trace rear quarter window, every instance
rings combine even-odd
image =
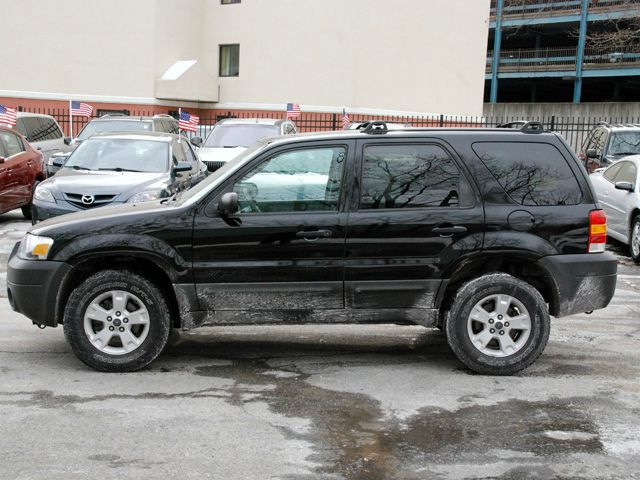
[[[556,147],[548,143],[510,142],[479,142],[472,145],[474,151],[505,191],[516,203],[527,206],[564,205],[572,205],[579,204],[582,200],[582,193],[577,180],[567,161]]]

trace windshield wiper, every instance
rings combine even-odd
[[[107,171],[126,172],[141,172],[140,170],[128,169],[123,168],[119,167],[115,167],[117,168],[99,168],[98,170],[103,171]]]
[[[71,168],[75,170],[92,171],[94,171],[93,170],[87,167],[85,167],[77,165],[72,165],[74,166],[67,166],[67,168]]]
[[[612,153],[608,155],[614,156],[629,155],[633,155],[640,154],[640,152],[615,152],[617,153]]]
[[[240,146],[236,145],[224,145],[223,148],[237,148]]]

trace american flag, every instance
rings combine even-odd
[[[16,110],[5,106],[0,104],[0,124],[7,124],[10,126],[14,126],[16,123]]]
[[[287,118],[293,118],[300,117],[301,113],[301,112],[299,104],[293,103],[288,103],[286,108],[287,114]]]
[[[343,116],[342,121],[343,129],[347,129],[349,126],[351,122],[350,117],[346,111],[346,109],[343,109]]]
[[[91,117],[93,112],[93,108],[91,105],[77,101],[71,101],[71,115],[78,116],[82,116]]]
[[[184,111],[180,113],[179,124],[179,128],[187,131],[196,132],[196,127],[199,123],[199,117],[188,113]]]

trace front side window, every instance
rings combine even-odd
[[[338,211],[344,165],[346,158],[346,147],[327,147],[320,148],[300,149],[275,155],[250,172],[234,185],[233,189],[238,195],[241,213],[263,213],[309,211]]]
[[[607,169],[603,174],[604,178],[605,178],[611,182],[613,182],[616,175],[622,166],[624,162],[617,162],[619,163],[615,163],[608,168]]]
[[[0,131],[0,148],[3,147],[0,151],[7,158],[25,151],[21,140],[15,135],[9,132],[4,131]]]
[[[365,147],[362,168],[362,190],[360,204],[360,209],[411,208],[469,206],[469,187],[454,161],[445,150],[436,145],[388,145]]]
[[[635,185],[637,177],[637,170],[635,164],[631,162],[623,162],[623,164],[615,178],[615,182],[629,182]]]
[[[220,55],[219,76],[224,77],[235,76],[239,76],[239,44],[234,44],[230,45],[220,45],[220,50],[219,57]]]
[[[544,143],[510,142],[479,142],[472,145],[473,150],[495,178],[507,194],[518,204],[530,206],[553,205],[574,205],[580,203],[582,195],[578,182],[567,161],[556,147],[550,144]]]

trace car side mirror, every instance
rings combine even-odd
[[[203,142],[202,138],[198,136],[195,136],[190,139],[190,143],[194,146],[200,148]]]
[[[599,157],[596,150],[594,149],[588,149],[586,152],[586,157],[589,158],[594,159],[598,159]]]
[[[173,172],[175,173],[191,171],[192,169],[192,164],[188,162],[180,161],[173,168]]]
[[[239,212],[239,207],[238,194],[235,192],[228,192],[223,194],[218,204],[218,210],[222,215],[227,216],[233,215]]]
[[[64,144],[66,145],[70,145],[72,141],[72,137],[64,137]]]
[[[615,182],[615,188],[619,190],[625,190],[623,191],[633,192],[634,190],[634,186],[633,182],[623,181],[617,181],[619,182]]]
[[[52,156],[51,158],[51,162],[53,166],[58,167],[62,167],[66,161],[68,157],[66,156]]]
[[[0,156],[0,164],[3,164],[5,161],[5,157]]]

